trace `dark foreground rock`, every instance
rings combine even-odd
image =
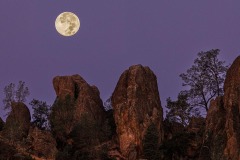
[[[6,123],[4,127],[3,132],[4,137],[5,137],[12,141],[20,140],[20,141],[27,137],[30,126],[30,122],[31,118],[29,109],[28,108],[24,103],[18,102],[13,102],[12,105],[12,109],[9,115],[6,120]]]
[[[26,149],[34,155],[47,159],[55,159],[55,156],[57,152],[56,143],[55,139],[53,138],[51,133],[48,131],[41,130],[36,127],[30,129],[28,137],[28,142],[30,146]]]

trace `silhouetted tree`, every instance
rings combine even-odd
[[[11,107],[11,103],[14,102],[24,102],[26,101],[26,97],[29,96],[30,93],[28,87],[25,86],[25,82],[21,81],[19,81],[17,88],[18,89],[15,89],[15,85],[14,83],[10,83],[10,84],[4,87],[4,91],[5,97],[3,100],[4,108],[4,110],[10,109]]]
[[[190,102],[191,105],[195,107],[203,107],[207,112],[208,110],[208,105],[211,99],[221,95],[223,94],[223,84],[228,66],[224,65],[226,63],[223,61],[219,61],[218,57],[220,50],[218,49],[214,49],[212,50],[198,53],[198,58],[194,59],[194,63],[190,69],[188,69],[186,73],[180,74],[180,76],[184,82],[183,81],[183,86],[187,86],[189,87],[188,94]]]
[[[185,126],[188,124],[191,117],[192,116],[199,116],[199,114],[200,114],[198,109],[191,106],[188,102],[188,96],[185,91],[181,91],[178,95],[178,99],[176,101],[172,101],[170,97],[168,98],[167,99],[167,104],[166,108],[168,109],[166,116],[166,119],[170,122],[178,122]]]
[[[33,110],[33,114],[32,119],[33,117],[33,124],[37,126],[39,128],[43,130],[48,129],[49,129],[50,125],[49,127],[49,121],[48,121],[50,109],[50,104],[49,106],[46,102],[37,100],[35,99],[33,99],[30,103],[31,107],[32,105]]]

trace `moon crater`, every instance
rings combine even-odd
[[[79,19],[74,13],[70,12],[64,12],[60,14],[56,19],[55,23],[55,27],[58,32],[59,33],[64,36],[71,36],[75,34],[76,34],[80,27],[80,21]]]

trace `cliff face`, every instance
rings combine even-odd
[[[91,118],[92,119],[96,121],[102,121],[104,116],[104,111],[102,101],[100,98],[100,94],[98,88],[95,86],[90,86],[81,76],[77,75],[72,75],[74,76],[58,76],[53,79],[53,85],[57,96],[57,100],[65,100],[66,96],[68,96],[72,97],[75,102],[76,111],[75,113],[76,119],[80,119],[82,114],[88,114]]]
[[[120,145],[120,149],[124,156],[126,157],[130,154],[131,150],[136,150],[132,152],[138,152],[140,155],[142,151],[142,143],[146,130],[152,122],[156,126],[159,133],[159,143],[163,140],[163,127],[162,123],[163,119],[161,103],[160,101],[156,77],[152,71],[148,67],[144,67],[140,65],[136,65],[132,66],[121,75],[116,87],[112,95],[112,104],[114,111],[114,116],[117,129],[117,134],[119,141]]]
[[[227,72],[226,79],[224,85],[224,107],[226,111],[226,120],[225,129],[227,136],[227,142],[226,147],[224,151],[224,155],[232,159],[236,159],[240,160],[240,57],[238,57],[233,63]]]
[[[209,156],[213,159],[225,160],[226,159],[240,160],[240,101],[240,57],[238,57],[233,63],[227,72],[227,73],[224,85],[224,96],[217,98],[211,102],[210,108],[207,114],[206,126],[205,139],[205,144],[211,152],[210,151]]]
[[[105,112],[103,108],[102,100],[100,98],[100,94],[96,86],[90,86],[81,76],[77,75],[71,76],[58,76],[53,79],[53,84],[57,97],[53,106],[53,110],[51,114],[52,128],[54,132],[57,139],[59,139],[65,143],[73,143],[69,140],[69,136],[72,131],[76,132],[76,128],[79,127],[80,122],[86,121],[90,123],[100,127],[104,121],[105,117]],[[95,133],[100,137],[101,133]],[[87,123],[83,125],[88,125]]]
[[[226,118],[226,111],[224,107],[223,97],[217,97],[216,99],[211,101],[209,109],[207,114],[206,121],[205,133],[203,137],[203,144],[201,150],[200,156],[200,160],[208,159],[219,160],[225,160],[224,153],[224,149],[226,146],[226,140],[227,140],[225,128]]]

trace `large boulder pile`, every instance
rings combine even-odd
[[[159,134],[159,144],[163,138],[163,124],[162,126],[163,116],[162,109],[158,90],[157,79],[155,75],[148,67],[144,67],[140,65],[136,65],[129,68],[129,69],[123,72],[112,95],[112,104],[114,111],[114,117],[116,125],[116,130],[119,141],[120,149],[122,153],[125,157],[132,156],[136,152],[141,155],[142,151],[143,143],[143,139],[146,131],[150,124],[154,124],[156,127]]]

